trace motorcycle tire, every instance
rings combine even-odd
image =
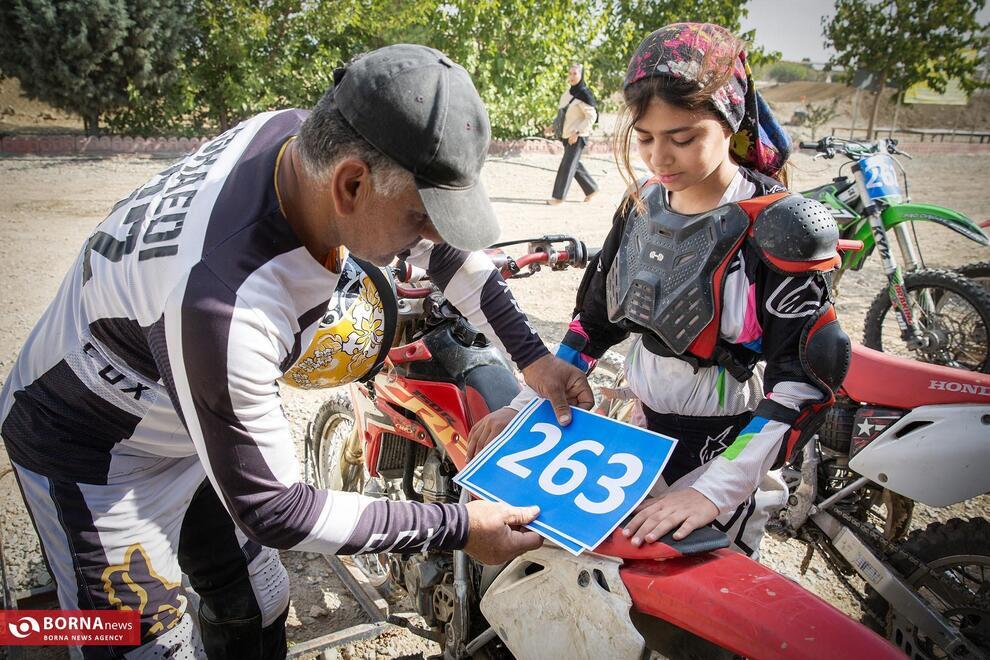
[[[987,290],[990,291],[990,261],[984,261],[967,264],[953,270],[969,279],[977,282]]]
[[[880,292],[873,301],[866,316],[863,342],[867,347],[926,362],[986,373],[990,373],[990,293],[977,283],[953,271],[930,269],[904,274],[904,285],[909,301],[924,289],[932,292],[939,316],[932,320],[924,319],[917,303],[911,307],[923,331],[934,338],[940,350],[910,350],[904,344],[893,313],[890,299],[886,290]]]
[[[331,399],[323,403],[310,424],[308,434],[314,457],[314,482],[318,487],[351,492],[359,492],[376,498],[387,494],[378,486],[378,481],[369,477],[363,461],[363,447],[356,433],[354,413],[350,399],[345,393],[338,393]],[[402,594],[400,585],[393,580],[389,566],[387,552],[374,555],[353,555],[352,560],[374,588],[385,597],[394,598]]]
[[[310,446],[313,452],[314,464],[314,484],[321,488],[359,492],[363,490],[359,481],[363,474],[356,475],[352,466],[346,475],[340,468],[340,461],[344,445],[354,431],[354,414],[349,397],[341,393],[336,393],[333,397],[323,403],[311,422],[308,432]]]
[[[943,523],[932,523],[924,530],[914,530],[900,547],[927,565],[928,571],[919,568],[902,557],[894,557],[891,562],[916,592],[959,628],[964,637],[985,655],[990,655],[990,600],[985,596],[990,585],[990,522],[982,518],[966,520],[956,518]],[[886,601],[874,590],[867,588],[867,607],[880,615],[881,623],[868,615],[864,616],[863,622],[886,637],[911,658],[920,657],[934,658],[948,656],[902,616],[891,609]],[[935,576],[947,576],[947,581],[938,580]]]

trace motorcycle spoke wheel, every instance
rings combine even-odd
[[[360,493],[379,498],[387,493],[380,479],[371,478],[364,464],[363,456],[353,449],[357,431],[352,408],[348,397],[336,397],[324,403],[313,419],[311,433],[314,439],[314,452],[316,457],[315,482],[318,487]],[[373,586],[386,595],[391,591],[390,574],[387,553],[374,555],[353,555],[352,560]]]
[[[318,414],[314,423],[314,430],[316,437],[316,466],[315,474],[316,486],[333,490],[343,490],[361,493],[363,473],[362,469],[354,470],[355,466],[349,464],[341,465],[341,455],[344,447],[356,431],[353,415],[349,410],[341,410],[334,406],[328,411],[326,403]],[[331,400],[332,404],[338,403]]]
[[[894,559],[895,567],[904,572],[906,580],[926,602],[956,626],[969,643],[978,649],[978,654],[970,657],[990,657],[990,523],[980,517],[968,520],[954,519],[944,523],[931,523],[927,529],[913,531],[902,546],[905,551],[925,563],[926,568],[908,564],[904,559]],[[887,611],[887,637],[911,658],[949,658],[953,656],[920,631],[902,615],[888,606],[877,593],[870,590],[869,597],[874,606]]]
[[[975,555],[956,555],[942,558],[928,564],[931,574],[920,569],[907,580],[925,600],[956,626],[965,637],[983,651],[985,656],[990,652],[990,609],[988,605],[990,585],[990,557]],[[890,623],[896,636],[902,639],[913,638],[916,649],[931,658],[947,658],[952,657],[925,637],[908,622],[894,613]],[[934,577],[939,575],[945,582]],[[944,583],[949,582],[954,588]]]
[[[978,284],[950,271],[929,270],[905,274],[905,288],[912,317],[916,320],[921,335],[929,345],[911,350],[902,338],[895,311],[892,307],[887,293],[883,292],[876,297],[866,317],[864,343],[868,347],[911,359],[974,371],[990,372],[990,294]]]

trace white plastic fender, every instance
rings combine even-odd
[[[590,554],[575,557],[564,550],[547,545],[517,558],[498,575],[481,600],[480,610],[515,657],[524,660],[566,659],[571,660],[640,660],[646,643],[630,620],[631,599],[619,575],[621,560]]]
[[[899,494],[930,506],[947,506],[990,491],[990,406],[981,404],[927,405],[916,408],[897,421],[851,459],[849,466],[861,475]],[[854,427],[853,438],[860,430]]]

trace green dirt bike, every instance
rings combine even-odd
[[[816,142],[800,142],[800,148],[819,152],[814,158],[833,158],[839,153],[849,160],[839,168],[839,175],[829,183],[801,193],[831,207],[843,238],[861,241],[865,247],[857,252],[848,251],[843,254],[841,268],[833,275],[836,286],[846,270],[859,270],[876,247],[879,251],[888,286],[874,298],[866,316],[863,343],[871,348],[942,365],[990,373],[990,291],[969,277],[984,279],[990,277],[988,263],[969,264],[959,271],[926,268],[914,232],[914,221],[936,222],[984,246],[990,246],[990,238],[982,228],[963,214],[940,206],[909,202],[906,174],[894,155],[909,156],[897,148],[897,140],[887,139],[872,143],[864,143],[828,136]],[[904,261],[903,271],[891,252],[887,231],[893,231]],[[851,165],[851,173],[843,175],[843,168]]]

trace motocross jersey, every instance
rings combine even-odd
[[[827,285],[821,274],[788,276],[768,268],[747,240],[730,259],[723,287],[718,343],[728,346],[734,355],[765,362],[765,369],[757,367],[749,378],[739,382],[722,365],[706,365],[650,350],[660,339],[639,333],[628,352],[625,369],[630,391],[652,412],[703,418],[728,417],[754,410],[764,396],[796,412],[808,402],[821,400],[823,394],[803,370],[799,355],[800,336],[807,322],[828,299]],[[690,486],[707,496],[724,514],[748,499],[776,458],[783,438],[791,430],[788,424],[756,415],[736,434],[713,437],[701,451],[706,468]],[[574,317],[557,354],[579,366],[590,367],[607,349],[625,339],[630,332],[609,320],[606,302],[607,277],[621,238],[624,214],[620,206],[596,264],[589,268],[581,285]],[[784,191],[777,181],[740,167],[717,206]],[[663,190],[665,204],[670,196]]]
[[[264,546],[334,553],[370,551],[398,544],[403,550],[462,546],[467,534],[466,510],[460,505],[386,505],[361,495],[323,491],[300,481],[293,445],[276,382],[292,365],[313,337],[339,277],[310,256],[282,214],[274,186],[277,158],[284,143],[298,131],[309,112],[292,110],[261,114],[225,132],[159,174],[117,204],[84,245],[52,303],[32,331],[0,394],[0,432],[14,464],[56,481],[107,485],[139,459],[197,457],[235,522],[248,537]],[[434,274],[446,297],[523,368],[547,352],[487,256],[424,241],[413,250],[408,260]],[[362,333],[382,330],[359,327],[352,340],[360,343]]]

